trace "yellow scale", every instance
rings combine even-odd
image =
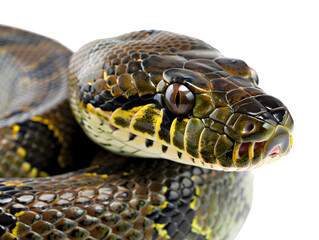
[[[76,115],[81,116],[83,127],[86,131],[88,137],[97,142],[101,146],[113,152],[127,156],[138,156],[150,158],[161,158],[170,159],[183,164],[187,163],[195,166],[199,164],[205,167],[211,167],[210,164],[203,162],[198,163],[196,159],[192,159],[179,149],[173,146],[167,146],[166,142],[159,140],[157,134],[159,130],[163,113],[158,110],[157,114],[153,118],[151,122],[154,126],[154,135],[140,132],[134,128],[134,124],[143,118],[146,111],[150,109],[152,104],[136,107],[130,110],[123,110],[122,108],[118,108],[113,112],[101,110],[100,108],[95,108],[92,104],[88,103],[85,108],[84,103],[76,103],[83,107],[74,107],[79,111]],[[121,117],[129,123],[127,126],[123,127],[123,125],[118,125],[115,119]],[[152,147],[147,148],[145,144],[147,138],[154,141]],[[130,134],[139,134],[134,139],[130,140]],[[167,147],[167,151],[163,152],[162,149],[163,145]],[[111,124],[115,127],[119,127],[120,128],[115,130],[109,125]],[[177,154],[182,153],[180,157]],[[214,167],[219,167],[218,165]]]

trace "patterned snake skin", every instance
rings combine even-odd
[[[216,49],[197,39],[164,31],[141,31],[89,43],[73,54],[61,44],[39,35],[0,25],[0,239],[229,239],[234,239],[249,213],[252,197],[252,174],[248,170],[276,160],[289,152],[292,142],[293,121],[287,109],[281,101],[267,94],[258,87],[258,75],[241,60],[223,57]],[[86,136],[99,145],[95,145]]]

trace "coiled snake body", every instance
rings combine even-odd
[[[143,31],[126,34],[113,38],[94,41],[86,45],[74,54],[57,42],[22,30],[1,26],[0,31],[0,179],[0,239],[221,239],[233,239],[246,218],[251,205],[252,176],[249,170],[275,160],[289,152],[292,141],[291,136],[293,121],[286,107],[277,99],[267,94],[258,87],[258,75],[243,61],[224,57],[216,49],[197,39],[164,31]],[[80,125],[88,137],[100,146],[95,145],[85,137],[78,125]],[[68,101],[75,117],[74,121]]]

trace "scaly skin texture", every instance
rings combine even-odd
[[[96,149],[93,144],[86,140],[83,134],[73,118],[67,99],[67,71],[69,58],[72,54],[70,50],[55,41],[35,34],[4,26],[0,26],[0,133],[0,177],[30,177],[45,176],[70,171],[75,163],[73,159],[77,159],[77,166],[90,166],[85,162],[93,158],[80,150],[86,147]]]
[[[0,109],[0,127],[8,126],[27,120],[37,115],[40,115],[52,109],[57,107],[58,104],[67,99],[67,65],[72,52],[62,45],[50,39],[28,32],[4,26],[0,26],[0,85],[1,100]]]
[[[225,173],[179,164],[164,160],[155,160],[127,159],[121,164],[94,168],[55,177],[19,180],[11,179],[2,180],[1,186],[0,205],[2,209],[0,213],[0,235],[5,239],[11,239],[15,237],[39,239],[43,236],[47,239],[90,239],[123,239],[232,239],[237,233],[249,211],[251,202],[251,173]]]
[[[170,159],[179,162],[218,170],[231,171],[257,168],[265,163],[271,162],[288,153],[291,146],[291,133],[293,126],[293,121],[287,109],[281,101],[267,94],[257,86],[258,80],[257,74],[243,60],[225,58],[214,48],[200,40],[194,38],[163,31],[141,31],[122,35],[115,38],[96,40],[86,45],[73,55],[70,62],[70,75],[69,86],[71,106],[76,117],[90,138],[104,148],[121,154]]]
[[[254,168],[289,152],[293,122],[289,112],[280,101],[264,93],[257,85],[258,81],[257,74],[241,60],[225,58],[215,49],[202,41],[189,37],[161,31],[144,31],[127,34],[111,39],[98,40],[88,44],[72,56],[69,74],[69,98],[74,115],[89,137],[109,152],[100,149],[85,138],[73,119],[66,101],[67,70],[70,51],[56,42],[35,34],[16,29],[0,26],[0,153],[0,192],[0,239],[202,239],[233,239],[244,222],[251,206],[252,194],[252,176],[250,172],[225,172],[216,170],[236,171]],[[93,167],[55,176],[46,176],[89,165]]]

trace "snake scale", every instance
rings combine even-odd
[[[252,196],[252,175],[250,170],[276,160],[290,151],[292,140],[293,120],[287,109],[280,100],[265,93],[259,86],[256,72],[242,60],[223,57],[219,51],[202,41],[191,37],[164,31],[138,31],[112,38],[97,40],[87,44],[74,53],[55,41],[39,35],[15,28],[0,25],[0,239],[109,239],[234,239],[250,211]]]

